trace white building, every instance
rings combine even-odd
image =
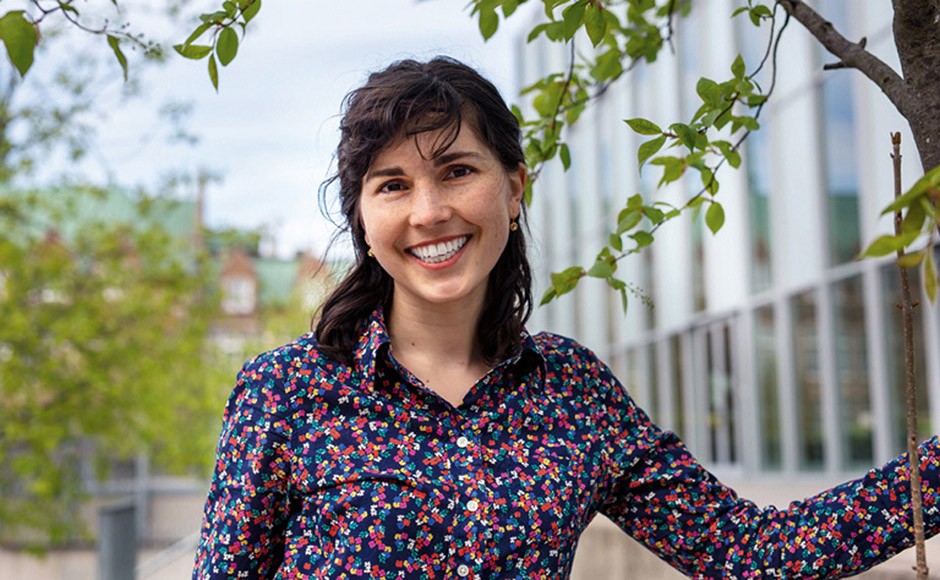
[[[653,247],[619,262],[618,274],[653,298],[652,309],[633,296],[625,317],[619,299],[602,280],[584,278],[576,291],[536,311],[529,327],[573,336],[597,351],[659,425],[679,433],[696,456],[725,481],[760,504],[783,505],[862,473],[904,451],[905,426],[898,273],[893,260],[854,260],[855,255],[877,235],[892,232],[891,218],[879,216],[893,195],[890,132],[901,131],[905,187],[923,174],[907,124],[876,86],[855,70],[823,71],[823,64],[836,61],[795,21],[790,22],[780,46],[776,87],[760,118],[762,130],[751,135],[742,147],[744,162],[740,170],[721,169],[719,198],[728,216],[723,229],[714,237],[700,219],[680,218],[659,229]],[[699,77],[727,80],[734,57],[741,52],[752,72],[764,52],[768,27],[754,28],[746,17],[729,18],[737,3],[730,0],[696,0],[691,16],[676,23],[675,54],[665,47],[654,65],[639,65],[605,93],[567,134],[573,166],[566,174],[557,162],[542,171],[529,217],[535,236],[533,260],[540,293],[552,273],[576,264],[589,267],[615,225],[617,212],[634,193],[680,205],[700,188],[699,175],[652,195],[661,169],[648,166],[637,172],[636,148],[646,138],[634,134],[621,120],[642,116],[662,125],[689,120],[700,104],[694,88]],[[922,299],[915,313],[921,436],[932,434],[940,423],[940,326],[937,307]],[[898,69],[891,28],[891,6],[885,3],[826,0],[819,8],[849,39],[867,38],[867,48]],[[549,71],[567,70],[568,48],[540,39],[523,47],[519,67],[520,84],[526,86]],[[582,575],[603,578],[596,558],[580,558]],[[770,86],[769,62],[758,78],[764,88]],[[581,550],[596,546],[589,530]],[[888,566],[909,570],[909,561]],[[590,50],[586,38],[578,50]],[[591,530],[608,529],[603,521]]]

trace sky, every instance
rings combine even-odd
[[[204,169],[225,177],[207,188],[206,221],[211,227],[268,228],[277,242],[269,250],[284,258],[306,248],[322,254],[335,228],[321,216],[317,198],[318,186],[331,173],[342,97],[363,82],[368,73],[401,58],[427,59],[437,54],[449,54],[481,70],[512,103],[518,90],[514,77],[513,47],[530,14],[519,13],[488,42],[484,42],[464,0],[349,0],[342,2],[310,0],[267,0],[242,41],[237,58],[221,71],[219,93],[212,88],[206,70],[206,61],[189,61],[173,56],[167,65],[146,70],[143,79],[148,97],[115,109],[98,131],[98,146],[84,173],[93,179],[107,179],[125,186],[154,186],[169,171],[195,172]],[[155,138],[160,120],[156,110],[167,100],[192,103],[186,128],[198,137],[197,145],[170,147],[163,138]],[[179,41],[188,36],[188,29],[179,32]],[[203,3],[212,10],[214,2]]]

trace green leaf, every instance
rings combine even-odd
[[[6,13],[0,20],[0,35],[7,51],[8,57],[21,76],[25,76],[32,65],[34,57],[34,52],[37,42],[37,34],[33,24],[27,20],[22,10],[16,10]]]
[[[664,212],[655,207],[651,206],[645,206],[643,209],[643,214],[654,224],[659,224],[664,220],[665,216]]]
[[[713,201],[706,211],[705,220],[708,227],[713,234],[715,234],[720,230],[723,225],[725,220],[725,216],[723,208],[720,203]]]
[[[735,78],[743,80],[746,74],[746,70],[745,63],[741,55],[739,53],[731,65],[731,71]]]
[[[647,160],[658,152],[666,142],[666,135],[661,136],[641,144],[638,150],[638,163],[640,169]]]
[[[219,34],[216,44],[216,54],[221,65],[226,66],[235,58],[238,48],[238,36],[234,29],[230,28],[224,28]]]
[[[570,168],[571,162],[570,151],[568,145],[564,143],[559,145],[559,156],[562,162],[563,167],[566,171]]]
[[[504,17],[508,18],[514,13],[519,6],[524,0],[504,0],[501,5]]]
[[[689,126],[682,123],[675,123],[670,125],[670,129],[678,136],[680,141],[691,151],[695,149],[695,143],[699,134]]]
[[[633,118],[633,119],[624,120],[634,132],[643,135],[658,135],[662,133],[662,129],[654,123],[644,118]]]
[[[928,251],[926,257],[924,264],[924,276],[925,290],[929,299],[932,303],[936,302],[938,280],[938,276],[933,257],[932,252]]]
[[[183,44],[183,46],[188,46],[197,39],[211,27],[212,27],[212,23],[207,22],[203,22],[193,31]]]
[[[479,17],[479,29],[484,40],[487,40],[494,35],[498,28],[499,23],[499,19],[497,14],[493,8],[481,9]]]
[[[703,77],[698,80],[696,87],[696,92],[704,102],[710,105],[715,106],[719,105],[722,99],[721,95],[721,91],[718,84],[714,81],[707,78]]]
[[[543,306],[547,304],[553,300],[558,296],[554,286],[550,286],[543,294],[540,300],[539,306]]]
[[[622,210],[618,216],[618,221],[616,233],[619,235],[624,233],[632,229],[638,225],[642,219],[643,214],[641,209],[628,207]]]
[[[771,18],[773,14],[771,10],[768,6],[761,4],[757,4],[751,11],[752,13],[757,15],[757,17],[762,18]]]
[[[663,175],[659,183],[660,186],[676,181],[682,176],[686,168],[686,166],[682,159],[672,156],[665,156],[654,159],[652,163],[663,166]]]
[[[734,121],[738,123],[746,129],[750,131],[754,131],[759,130],[759,124],[757,120],[753,117],[749,116],[738,116],[734,117]]]
[[[587,276],[598,278],[607,278],[611,276],[616,269],[616,265],[605,260],[597,260],[587,272]]]
[[[214,24],[220,25],[225,18],[227,17],[227,13],[223,11],[215,11],[217,12],[207,13],[201,14],[199,18],[204,22]]]
[[[902,222],[902,232],[907,233],[918,233],[920,232],[927,217],[925,209],[923,205],[919,203],[914,203],[909,208],[907,213]]]
[[[591,71],[591,75],[597,82],[602,82],[619,77],[623,72],[623,67],[620,61],[622,54],[618,49],[613,48],[598,57],[595,65]]]
[[[611,233],[613,234],[609,234],[609,244],[612,248],[618,252],[622,252],[623,248],[623,242],[621,236]]]
[[[897,262],[900,267],[907,268],[912,268],[920,265],[923,261],[926,255],[927,250],[921,250],[919,251],[905,254],[898,258]]]
[[[573,266],[559,273],[551,273],[552,284],[556,297],[569,292],[575,288],[578,282],[585,274],[584,269],[578,266]]]
[[[719,183],[712,170],[707,167],[703,167],[700,172],[701,180],[703,186],[707,192],[713,195],[717,193],[719,189]]]
[[[643,198],[641,194],[637,193],[632,196],[628,199],[627,208],[634,209],[634,208],[638,209],[643,207]]]
[[[578,0],[563,11],[563,24],[564,36],[566,40],[570,40],[581,26],[583,22],[586,5],[583,0]]]
[[[760,26],[760,16],[753,9],[749,11],[749,17],[751,21],[754,26]]]
[[[127,60],[120,47],[120,43],[119,39],[111,35],[107,35],[107,41],[121,67],[122,67],[124,80],[126,82],[128,78],[128,65]]]
[[[916,231],[914,235],[904,234],[899,236],[889,235],[882,235],[877,238],[861,253],[861,257],[878,257],[897,252],[913,241],[916,237]]]
[[[527,37],[527,42],[530,43],[537,38],[539,34],[546,31],[549,26],[554,23],[542,23],[532,28]]]
[[[203,45],[192,45],[180,44],[173,47],[180,55],[186,58],[196,60],[203,58],[211,53],[212,47]]]
[[[592,43],[596,47],[602,41],[607,31],[607,21],[602,10],[592,3],[588,5],[585,15],[585,26],[587,34]]]
[[[753,108],[761,105],[766,102],[768,98],[767,95],[759,94],[752,94],[747,96],[747,103],[749,107]]]
[[[629,236],[631,238],[637,243],[638,248],[649,246],[654,240],[653,236],[649,232],[643,231],[639,231]]]
[[[209,59],[208,66],[208,71],[211,83],[217,92],[218,90],[218,69],[215,56],[211,55]]]
[[[923,176],[906,192],[889,205],[883,210],[881,215],[897,211],[905,207],[912,205],[915,200],[925,195],[930,188],[940,187],[940,164],[929,171]]]
[[[251,21],[258,13],[261,7],[261,0],[249,0],[249,3],[243,8],[242,12],[242,16],[246,23]]]

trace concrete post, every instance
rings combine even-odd
[[[103,506],[99,511],[99,580],[134,580],[136,576],[137,534],[135,516],[135,507],[133,499],[129,499]]]

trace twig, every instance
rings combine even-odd
[[[844,68],[851,68],[851,65],[847,64],[843,59],[839,61],[834,63],[828,63],[823,65],[823,70],[832,70]],[[859,49],[864,49],[867,44],[867,37],[863,37],[857,44]]]
[[[918,580],[927,580],[928,574],[925,551],[920,464],[918,452],[917,417],[912,313],[917,304],[912,300],[907,269],[899,265],[902,297],[902,302],[898,306],[902,312],[902,323],[904,347],[905,383],[907,410],[907,447],[910,472],[911,504],[916,552],[916,576]],[[892,157],[894,170],[895,198],[901,196],[901,174],[900,133],[893,133],[891,137],[893,149]],[[899,210],[895,215],[894,223],[896,235],[900,235],[902,230],[902,216]],[[905,253],[903,247],[896,252],[900,259]]]

